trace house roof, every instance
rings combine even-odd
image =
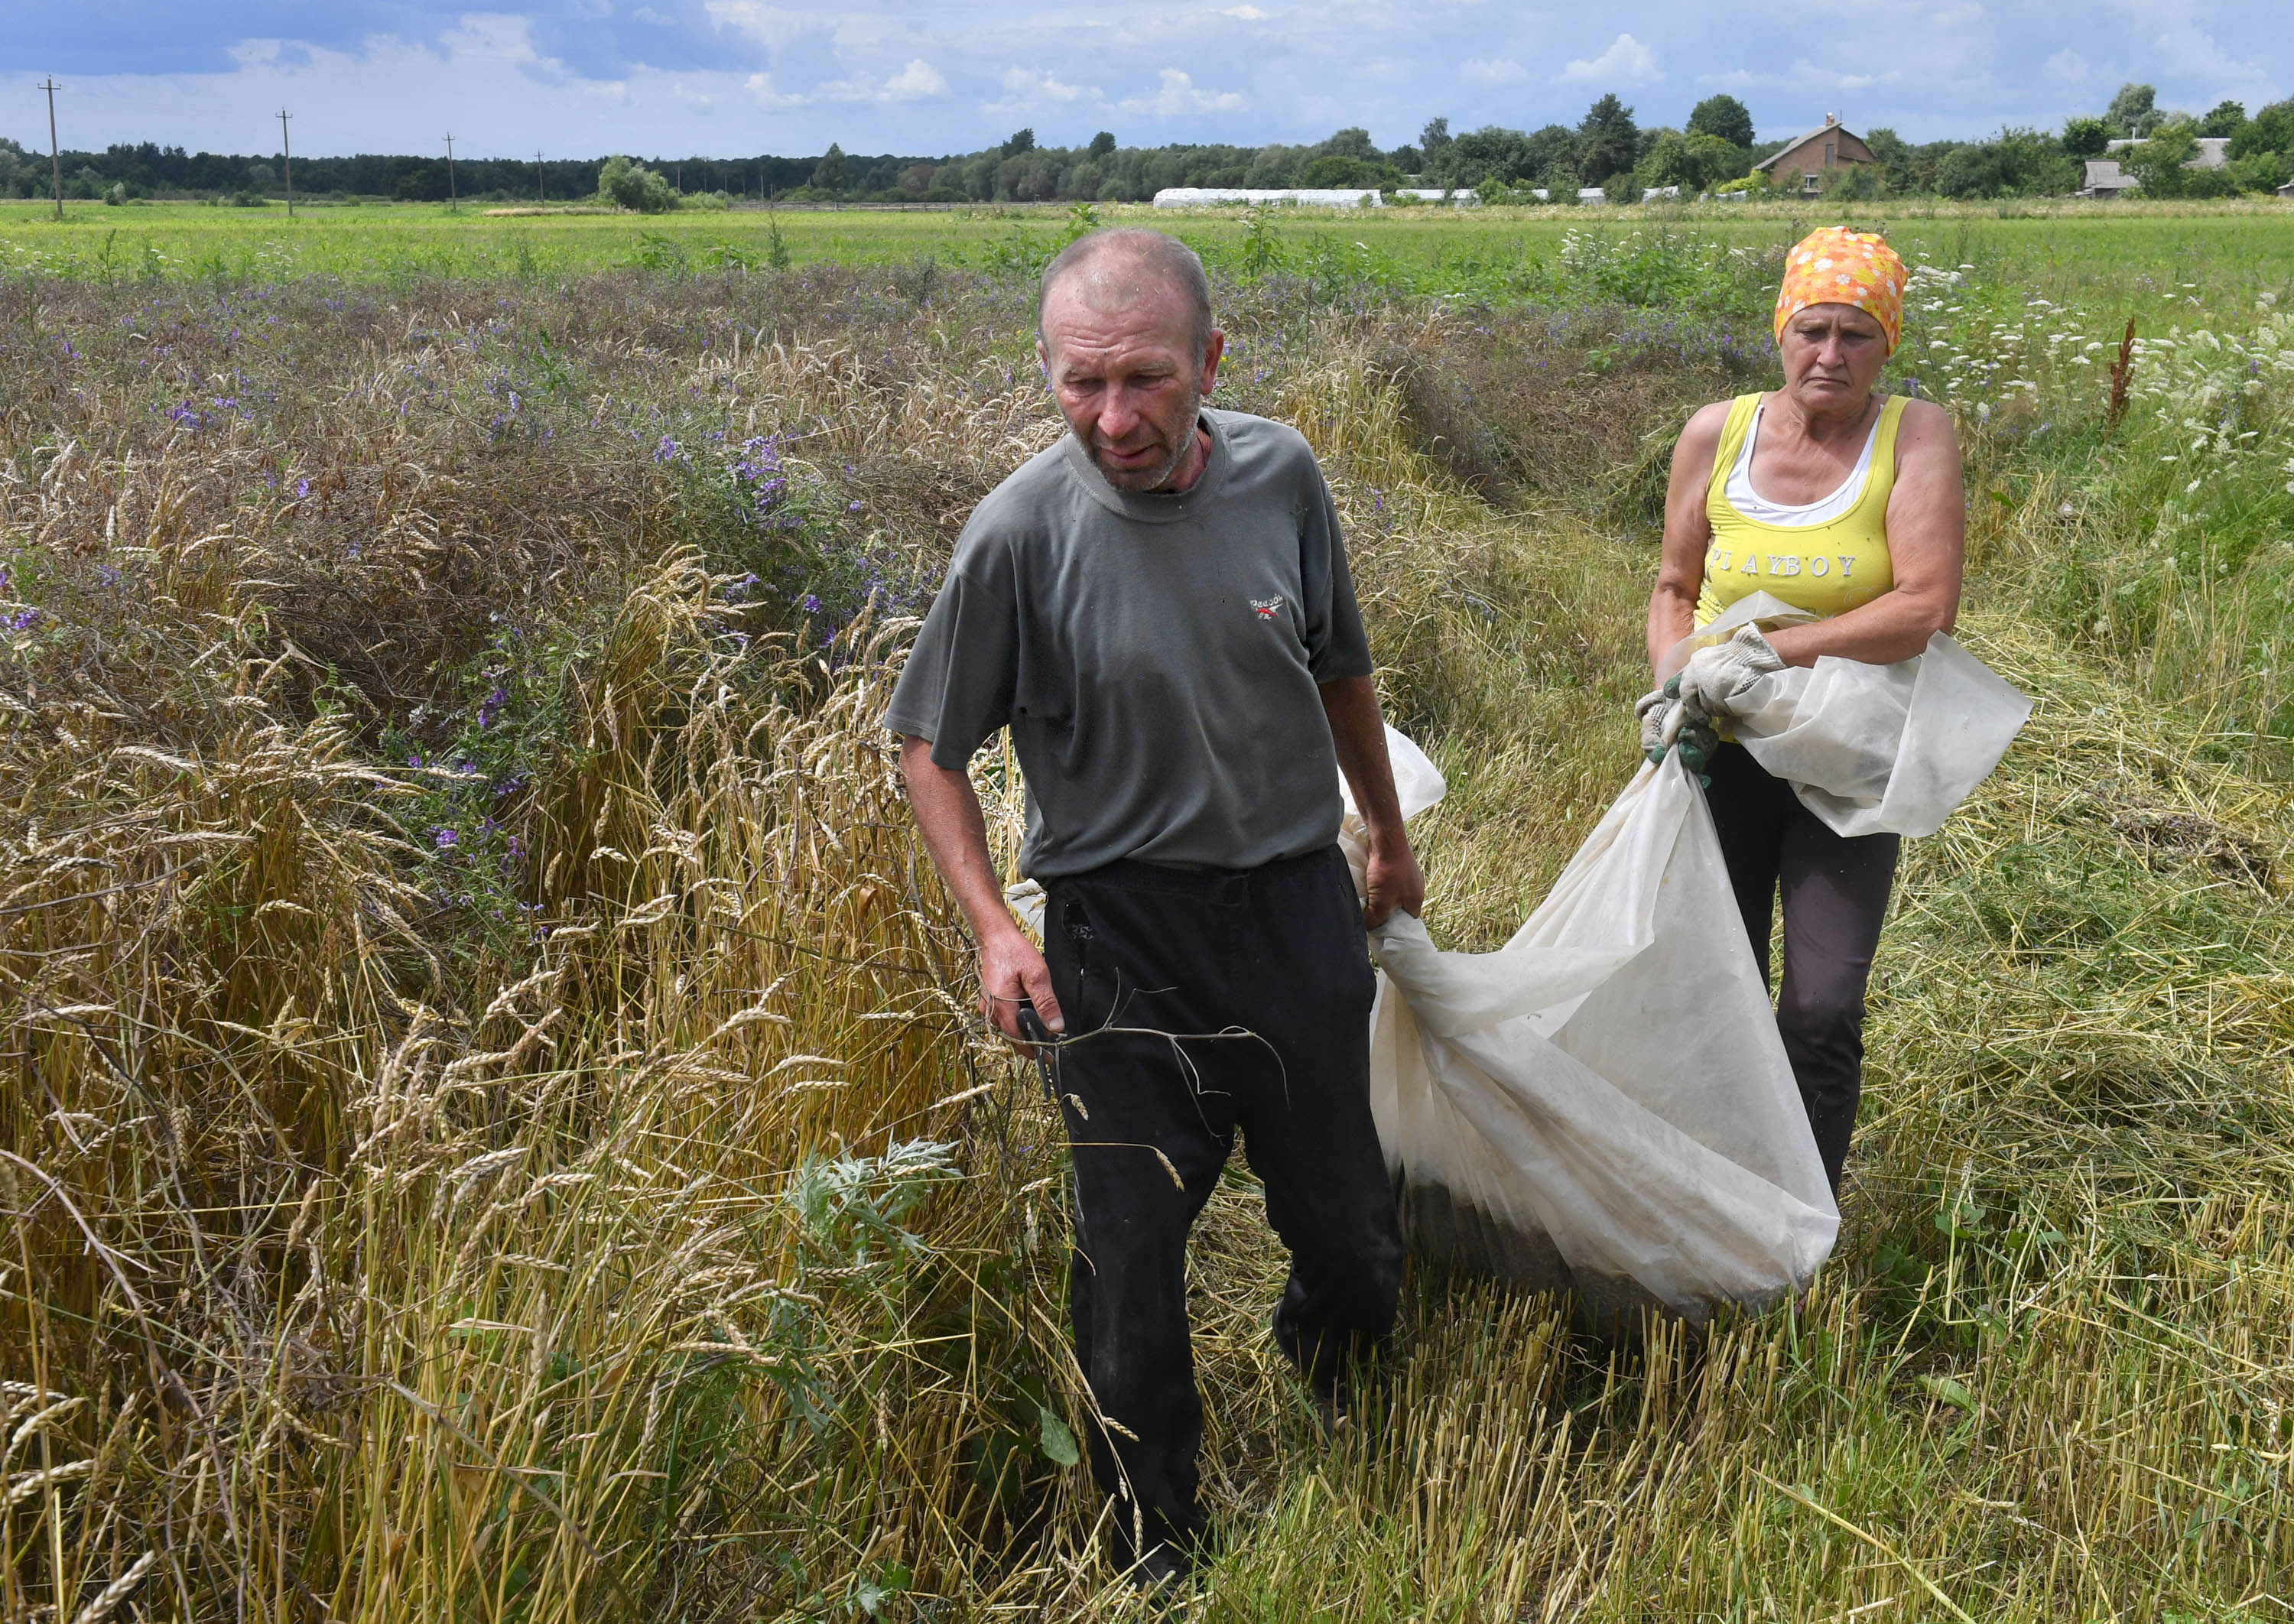
[[[2225,167],[2227,162],[2227,149],[2232,138],[2202,136],[2196,139],[2197,152],[2184,166],[2197,169],[2214,169]],[[2115,153],[2139,144],[2136,141],[2126,138],[2108,140],[2104,149],[2106,153]]]
[[[1775,153],[1753,166],[1755,172],[1769,169],[1811,142],[1826,136],[1844,137],[1863,147],[1863,139],[1834,118],[1827,118],[1826,122],[1790,141]]]

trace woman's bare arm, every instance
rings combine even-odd
[[[1689,419],[1675,446],[1666,499],[1660,570],[1647,611],[1647,646],[1651,666],[1660,678],[1672,674],[1664,665],[1667,652],[1692,631],[1712,532],[1704,504],[1730,402],[1720,402],[1704,406]]]
[[[1875,664],[1891,663],[1919,654],[1935,632],[1950,630],[1956,622],[1965,559],[1965,509],[1960,454],[1949,415],[1932,402],[1908,401],[1897,434],[1897,475],[1885,517],[1894,586],[1869,603],[1823,621],[1779,629],[1768,640],[1788,665],[1809,666],[1826,654]]]

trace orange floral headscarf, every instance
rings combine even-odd
[[[1830,303],[1851,304],[1875,318],[1882,325],[1891,353],[1899,340],[1907,277],[1901,260],[1880,236],[1828,226],[1811,232],[1790,251],[1775,311],[1774,328],[1778,337],[1792,317],[1810,305]]]

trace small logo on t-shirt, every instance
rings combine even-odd
[[[1252,607],[1259,619],[1269,621],[1275,619],[1281,611],[1284,601],[1281,596],[1267,598],[1249,600]]]

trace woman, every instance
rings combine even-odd
[[[1829,227],[1811,233],[1791,251],[1773,318],[1783,366],[1783,388],[1704,406],[1682,431],[1672,465],[1660,574],[1647,611],[1647,651],[1661,681],[1680,662],[1675,647],[1741,597],[1761,590],[1825,619],[1761,632],[1751,627],[1691,656],[1678,686],[1688,715],[1724,723],[1759,674],[1833,656],[1877,664],[1909,659],[1954,623],[1962,584],[1965,515],[1960,458],[1949,417],[1931,402],[1874,395],[1874,384],[1899,337],[1906,276],[1901,262],[1879,237]],[[1708,754],[1709,804],[1753,952],[1767,977],[1775,903],[1781,889],[1785,948],[1777,1022],[1825,1166],[1836,1193],[1859,1100],[1865,990],[1899,856],[1897,835],[1838,836],[1736,743],[1720,742]],[[1666,700],[1662,689],[1641,702],[1646,745],[1660,755]]]

